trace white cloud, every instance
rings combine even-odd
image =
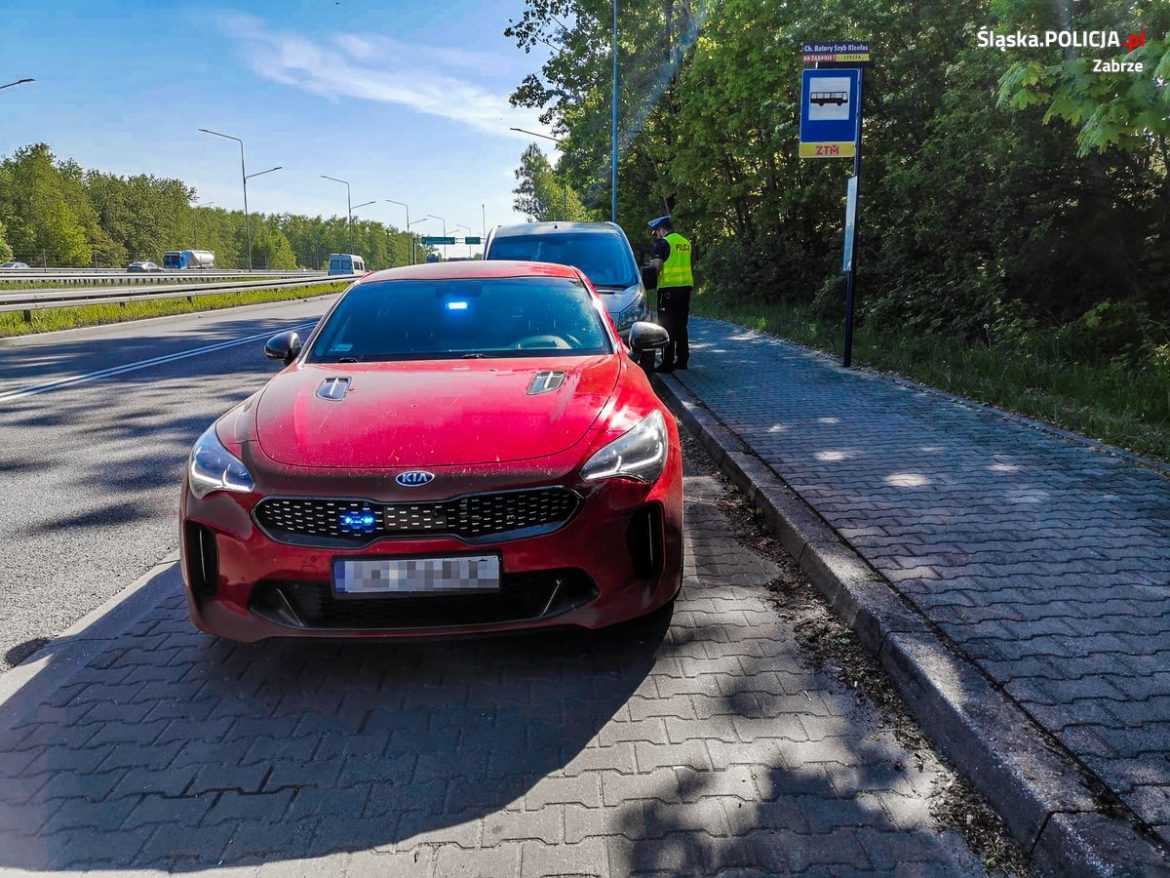
[[[261,19],[245,15],[232,15],[222,19],[224,33],[238,40],[247,63],[257,74],[272,81],[333,99],[352,98],[396,105],[426,114],[458,121],[487,134],[524,139],[532,138],[508,130],[511,126],[545,132],[534,111],[511,108],[506,94],[492,93],[473,81],[452,75],[446,70],[459,69],[475,73],[482,80],[487,72],[500,68],[501,58],[487,54],[454,48],[411,45],[387,37],[341,34],[315,41],[290,33],[271,30]]]

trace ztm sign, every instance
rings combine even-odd
[[[802,86],[799,154],[800,158],[852,158],[856,152],[860,97],[860,70],[848,68],[829,68],[825,69],[805,69],[802,73]]]

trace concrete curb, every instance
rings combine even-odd
[[[863,649],[881,663],[901,696],[933,743],[962,771],[999,812],[1013,835],[1032,854],[1039,869],[1056,876],[1170,876],[1170,863],[1158,847],[1137,833],[1135,821],[1106,815],[1098,801],[1100,787],[1080,766],[943,635],[792,489],[694,397],[676,377],[654,376],[654,385],[677,416],[700,439],[717,464],[762,513],[782,543],[843,620],[854,630]]]
[[[135,623],[157,606],[166,593],[166,573],[177,570],[178,551],[167,555],[136,580],[122,589],[0,677],[0,731],[6,731],[16,726],[43,701],[62,686],[119,638]]]

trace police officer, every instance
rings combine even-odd
[[[687,326],[693,282],[691,263],[691,244],[686,238],[674,231],[670,216],[665,214],[648,223],[655,237],[651,253],[651,263],[657,271],[658,305],[658,323],[669,332],[670,342],[663,350],[663,359],[658,371],[667,373],[688,368],[689,342]]]

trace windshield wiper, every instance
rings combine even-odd
[[[486,355],[482,353],[469,353],[462,355],[461,359],[481,359],[486,358]]]
[[[347,356],[345,357],[341,357],[335,362],[340,363],[355,363],[359,362],[357,357]]]

